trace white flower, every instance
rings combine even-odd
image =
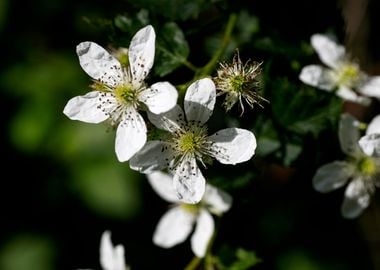
[[[244,129],[234,128],[229,128],[221,130],[210,136],[207,135],[206,122],[212,114],[215,102],[216,93],[214,84],[210,79],[206,78],[195,82],[188,88],[185,96],[184,103],[185,115],[179,106],[174,107],[172,110],[158,115],[148,114],[149,119],[156,127],[171,132],[166,140],[154,141],[148,141],[141,151],[134,156],[130,161],[131,168],[144,173],[149,173],[153,171],[168,168],[173,174],[173,184],[177,193],[178,198],[187,203],[196,203],[200,201],[205,191],[205,180],[197,164],[197,160],[203,164],[212,157],[224,164],[235,164],[249,160],[254,154],[256,146],[256,140],[254,134],[250,131]]]
[[[313,179],[313,185],[316,190],[324,193],[329,192],[343,186],[348,183],[345,193],[345,197],[341,209],[342,215],[346,218],[355,218],[361,214],[365,208],[369,206],[371,197],[374,193],[376,188],[380,186],[380,129],[380,115],[373,119],[367,128],[366,135],[360,138],[359,122],[348,114],[343,114],[339,126],[339,138],[342,151],[350,157],[345,161],[335,161],[325,165],[318,169]]]
[[[173,207],[168,210],[161,218],[155,230],[153,237],[153,242],[157,245],[164,248],[170,248],[185,241],[195,227],[194,233],[191,237],[191,247],[194,254],[198,257],[204,257],[206,253],[208,245],[214,231],[214,221],[210,213],[220,215],[224,213],[230,209],[232,202],[232,197],[228,194],[210,185],[207,185],[205,194],[202,200],[199,204],[183,204],[177,198],[176,193],[172,185],[172,177],[168,174],[157,171],[147,176],[150,183],[159,196],[170,203],[174,203]]]
[[[369,97],[373,97],[380,98],[380,76],[369,76],[360,70],[359,65],[355,62],[350,60],[344,47],[336,43],[330,37],[320,34],[314,34],[311,38],[311,44],[318,54],[320,59],[328,68],[317,65],[310,65],[303,68],[299,77],[301,81],[307,84],[330,92],[335,91],[336,95],[343,99],[365,105],[369,105],[370,101]]]
[[[111,234],[109,231],[105,231],[102,235],[101,239],[100,248],[100,263],[102,267],[103,270],[129,270],[129,267],[125,265],[124,252],[124,248],[122,245],[118,245],[114,247],[111,241]]]
[[[138,112],[144,105],[153,113],[161,113],[170,110],[176,103],[178,94],[174,86],[167,82],[160,82],[148,87],[144,81],[153,64],[155,51],[155,33],[153,27],[149,25],[139,30],[132,39],[128,52],[129,67],[125,67],[114,57],[94,42],[83,42],[76,47],[81,66],[87,74],[95,80],[94,90],[83,96],[78,96],[71,99],[64,108],[64,113],[71,119],[91,123],[99,123],[109,119],[113,125],[118,125],[116,133],[115,151],[119,161],[126,161],[144,146],[146,139],[146,126],[143,118]]]

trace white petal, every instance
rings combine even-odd
[[[195,217],[193,213],[184,210],[181,206],[177,206],[167,211],[161,218],[156,228],[153,236],[153,240],[154,244],[164,248],[170,248],[178,244],[183,242],[188,236],[192,230],[195,221]]]
[[[160,171],[156,171],[151,173],[147,175],[148,180],[152,187],[155,192],[163,199],[169,202],[176,203],[174,202],[179,202],[173,184],[173,178],[170,174],[164,173]]]
[[[157,128],[171,132],[174,132],[180,129],[186,124],[184,118],[184,114],[181,108],[177,105],[175,105],[172,109],[166,112],[159,114],[155,114],[148,112],[148,118]]]
[[[345,197],[342,206],[341,210],[343,217],[348,218],[355,218],[359,216],[363,211],[365,209],[369,206],[371,197],[366,188],[362,179],[360,178],[356,178],[350,182],[345,191]]]
[[[359,124],[360,124],[358,120],[346,113],[341,116],[339,124],[339,139],[341,148],[343,152],[351,156],[355,156],[359,151],[360,153],[358,142],[360,137]]]
[[[337,90],[336,95],[344,100],[349,101],[360,104],[366,106],[370,104],[371,100],[370,98],[363,96],[358,95],[351,89],[347,87],[343,86],[342,86]]]
[[[137,171],[148,174],[154,171],[163,169],[169,166],[173,158],[173,155],[170,148],[169,144],[164,142],[158,141],[148,141],[141,150],[132,157],[129,162],[130,168]]]
[[[123,162],[128,160],[134,155],[143,147],[146,142],[147,136],[146,132],[147,132],[146,126],[144,120],[138,112],[134,110],[131,110],[127,113],[126,111],[124,118],[120,123],[117,129],[116,136],[115,146],[115,150],[117,157],[120,162]]]
[[[122,270],[126,269],[125,261],[124,256],[124,248],[122,245],[118,245],[114,248],[112,243],[111,240],[111,234],[109,231],[105,231],[102,235],[101,239],[100,252],[100,261],[101,265],[104,270]]]
[[[233,164],[244,162],[250,159],[254,155],[257,144],[256,143],[256,138],[252,132],[244,129],[236,128],[228,128],[219,131],[208,137],[213,143],[211,147],[212,152],[214,157],[220,162],[224,164]]]
[[[215,213],[213,214],[219,215],[229,210],[232,204],[232,198],[229,194],[218,188],[214,187],[210,185],[206,185],[206,188],[205,193],[203,197],[202,202],[205,203],[210,212]]]
[[[362,86],[358,87],[358,91],[363,95],[371,97],[376,97],[374,98],[380,99],[380,76],[372,76],[374,77],[369,77]]]
[[[121,245],[117,245],[114,250],[114,268],[110,269],[113,270],[127,270],[128,268],[126,267],[124,251],[124,247]]]
[[[380,115],[378,115],[374,117],[369,124],[366,130],[366,135],[372,134],[375,133],[380,133]]]
[[[345,185],[348,180],[354,173],[354,169],[347,162],[341,161],[336,161],[326,164],[319,168],[313,178],[313,185],[314,189],[320,192],[325,193],[329,192]]]
[[[167,82],[161,82],[153,84],[150,88],[143,91],[140,96],[139,99],[146,104],[150,112],[157,114],[163,113],[168,111],[172,109],[176,105],[178,96],[178,92],[174,86]]]
[[[206,253],[209,242],[214,232],[214,221],[212,217],[208,212],[203,209],[201,209],[199,215],[197,219],[196,226],[195,230],[191,238],[191,246],[192,250],[197,257],[204,257]]]
[[[132,74],[134,81],[140,82],[144,80],[149,72],[152,66],[154,61],[155,51],[155,39],[156,37],[154,29],[150,24],[137,32],[132,39],[130,45],[128,52],[129,57],[129,61]]]
[[[174,187],[177,192],[177,196],[180,201],[186,203],[191,204],[195,204],[199,202],[202,198],[204,194],[205,190],[205,179],[200,171],[196,162],[195,158],[187,158],[182,161],[175,170],[173,181]]]
[[[113,265],[113,246],[111,240],[111,234],[109,231],[105,231],[102,235],[101,239],[100,250],[100,262],[103,269],[110,269]]]
[[[345,48],[342,46],[337,44],[334,40],[327,36],[320,34],[314,34],[311,38],[311,43],[313,47],[316,51],[319,56],[320,59],[323,63],[332,68],[335,68],[341,63],[345,60]]]
[[[333,79],[331,74],[331,70],[322,67],[317,65],[308,65],[303,68],[299,76],[299,79],[306,84],[325,90],[330,91],[335,88],[335,83]]]
[[[216,97],[216,91],[215,86],[212,80],[208,78],[198,80],[191,84],[187,90],[184,101],[184,108],[186,115],[188,121],[193,121],[200,122],[200,124],[204,124],[208,120],[212,113],[214,108]]]
[[[122,74],[122,70],[119,61],[115,58],[99,45],[93,42],[82,42],[76,47],[77,55],[79,56],[80,64],[84,71],[90,76],[94,79],[99,80],[104,83],[110,86],[115,86],[121,82]]]
[[[77,120],[88,123],[99,123],[104,121],[110,116],[106,115],[116,106],[116,102],[114,97],[109,93],[105,93],[97,91],[92,91],[83,96],[78,96],[73,98],[69,100],[62,112],[72,120]],[[108,98],[110,102],[106,102]]]
[[[378,157],[380,157],[380,133],[375,133],[367,135],[366,135],[360,138],[359,143],[360,147],[365,154],[369,156]]]

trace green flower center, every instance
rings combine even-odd
[[[230,79],[230,84],[233,91],[236,92],[240,93],[243,92],[246,82],[244,76],[240,75],[236,75]]]
[[[202,149],[205,145],[206,141],[207,133],[205,128],[197,126],[191,126],[190,129],[178,135],[180,136],[176,139],[176,145],[179,152],[183,154],[188,154],[201,153]]]
[[[196,204],[182,204],[180,205],[182,209],[193,214],[197,214],[199,210],[200,206],[200,203]]]
[[[359,79],[360,72],[359,68],[355,65],[351,64],[345,64],[338,70],[336,75],[337,77],[337,85],[343,85],[351,87],[355,84],[356,84]]]
[[[121,103],[127,105],[136,105],[138,102],[138,98],[136,89],[129,84],[123,84],[118,86],[114,89],[114,93],[115,95],[117,100]]]
[[[366,157],[359,161],[358,166],[359,171],[363,174],[366,175],[371,175],[375,174],[376,170],[376,164],[374,160],[372,158]]]

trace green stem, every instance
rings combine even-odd
[[[213,256],[211,252],[212,246],[215,240],[217,232],[217,228],[219,227],[219,221],[216,227],[215,225],[215,229],[213,234],[210,240],[209,241],[206,252],[205,261],[204,259],[204,264],[205,270],[213,270],[214,268],[214,260]]]
[[[195,81],[201,78],[211,75],[211,74],[218,62],[225,52],[230,41],[232,35],[232,31],[235,26],[237,19],[237,14],[231,14],[228,20],[223,37],[222,43],[218,50],[215,53],[208,63],[204,66],[200,68],[195,66],[186,60],[184,59],[181,63],[190,69],[195,72],[194,78],[188,82],[181,85],[177,86],[178,92],[185,92],[188,87]]]
[[[195,78],[196,79],[206,76],[210,75],[220,59],[223,55],[224,54],[231,39],[232,33],[232,31],[235,26],[237,19],[237,15],[233,13],[229,17],[225,30],[222,42],[222,44],[207,64],[196,73]]]
[[[197,71],[198,73],[199,68],[192,64],[192,63],[185,59],[183,59],[182,62],[182,64],[191,70],[196,73]]]
[[[184,270],[195,270],[199,265],[201,261],[201,258],[197,257],[196,255],[185,268]]]

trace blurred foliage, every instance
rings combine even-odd
[[[32,235],[21,234],[16,237],[8,241],[5,245],[1,247],[0,254],[0,268],[3,270],[27,270],[39,268],[37,269],[41,270],[51,270],[55,269],[53,262],[56,254],[54,254],[54,247],[51,241],[43,237]]]
[[[224,245],[220,252],[220,257],[224,259],[223,263],[219,261],[217,264],[220,269],[223,270],[245,270],[250,269],[257,264],[261,262],[261,259],[257,257],[257,255],[252,251],[248,251],[242,248],[237,248],[235,251],[229,247],[225,246]]]

